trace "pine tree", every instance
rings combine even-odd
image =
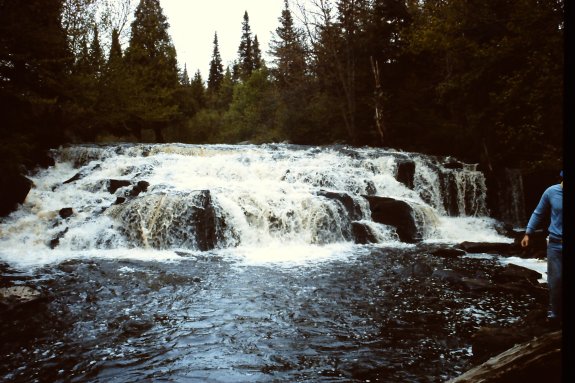
[[[119,32],[115,27],[112,32],[111,45],[107,65],[108,67],[117,63],[122,59],[122,50],[121,45],[119,41]]]
[[[254,36],[253,45],[253,68],[254,70],[261,69],[263,66],[263,61],[260,48],[259,43],[257,36],[257,35]]]
[[[88,55],[90,68],[92,73],[95,77],[100,77],[105,65],[105,61],[103,51],[100,44],[97,25],[93,27],[93,38],[89,50]]]
[[[174,97],[179,85],[177,64],[175,48],[168,33],[169,25],[158,0],[141,0],[135,12],[135,18],[131,25],[131,36],[129,45],[126,51],[125,59],[134,82],[133,97],[130,104],[130,113],[135,117],[132,126],[137,138],[141,138],[141,128],[153,128],[158,142],[163,142],[162,129],[175,120],[178,115],[178,107]]]
[[[62,0],[2,0],[0,4],[0,104],[2,108],[2,120],[0,124],[0,191],[0,214],[8,213],[4,209],[7,200],[10,206],[10,188],[14,188],[14,180],[11,176],[22,171],[24,165],[31,167],[36,164],[41,150],[63,144],[64,124],[62,111],[63,101],[67,98],[69,70],[72,62],[61,20],[62,8]]]
[[[117,29],[112,29],[111,45],[107,62],[100,83],[99,99],[97,109],[96,123],[99,129],[117,135],[125,135],[129,133],[126,126],[130,118],[128,107],[133,87],[131,77],[127,75],[127,70],[123,58],[121,46],[119,40],[119,34]]]
[[[241,40],[238,51],[238,55],[239,57],[238,62],[239,78],[242,80],[246,80],[250,76],[254,69],[255,65],[254,58],[253,43],[251,29],[249,23],[249,17],[246,10],[243,17],[242,28],[242,35]]]
[[[196,108],[196,112],[205,107],[206,105],[205,93],[206,91],[202,77],[199,69],[195,74],[190,84],[191,92],[191,96],[193,100],[194,104]]]
[[[190,84],[190,79],[187,70],[187,66],[185,63],[184,68],[184,70],[183,70],[179,80],[180,81],[180,85],[185,86],[189,86]]]
[[[210,62],[210,66],[208,80],[208,90],[211,94],[215,94],[220,89],[224,76],[222,60],[220,55],[218,43],[217,33],[215,33],[213,43],[214,46],[213,51],[212,58]]]
[[[305,53],[305,49],[301,32],[295,28],[291,12],[288,5],[288,1],[285,0],[285,7],[279,19],[280,25],[276,30],[275,35],[276,37],[271,41],[270,52],[274,58],[273,63],[276,67],[271,71],[280,87],[284,88],[294,84],[295,82],[302,81],[306,70]]]

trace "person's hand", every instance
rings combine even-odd
[[[529,237],[526,233],[521,241],[521,246],[523,247],[527,247],[529,244]]]

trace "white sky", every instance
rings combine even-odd
[[[188,73],[191,78],[199,68],[202,75],[203,80],[207,81],[209,70],[209,64],[212,57],[214,32],[218,33],[218,44],[224,68],[237,58],[237,53],[242,33],[242,26],[244,11],[248,12],[250,28],[253,36],[257,35],[263,57],[267,59],[267,53],[272,34],[279,25],[279,18],[284,7],[284,0],[161,0],[160,3],[170,25],[169,31],[177,52],[178,65],[183,68],[186,63]]]

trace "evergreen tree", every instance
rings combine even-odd
[[[204,81],[199,70],[197,70],[192,80],[190,85],[191,91],[191,96],[194,101],[194,104],[196,108],[196,112],[201,109],[205,108],[206,104],[206,96],[205,98],[206,89],[204,85]]]
[[[79,44],[79,53],[75,60],[74,71],[75,74],[80,74],[89,75],[91,71],[90,51],[85,37],[83,37]]]
[[[100,84],[99,100],[98,105],[97,126],[104,132],[109,132],[113,134],[121,136],[129,133],[127,126],[130,120],[129,107],[129,103],[131,100],[131,93],[133,88],[132,79],[129,75],[123,59],[122,50],[117,29],[112,30],[111,44],[105,69]]]
[[[257,36],[257,35],[254,36],[253,45],[253,59],[254,63],[253,68],[255,70],[261,69],[263,66],[263,60],[259,43]]]
[[[97,25],[93,27],[93,36],[91,44],[89,50],[89,62],[91,70],[95,77],[100,77],[105,65],[105,61],[103,51],[100,44]]]
[[[212,58],[210,62],[210,66],[208,80],[208,91],[211,94],[216,94],[220,88],[223,80],[224,75],[223,68],[222,60],[220,55],[218,43],[217,32],[214,35],[213,46],[214,44]]]
[[[107,65],[109,67],[114,65],[118,63],[122,60],[122,50],[121,45],[119,39],[119,34],[118,30],[114,28],[112,31],[111,44]]]
[[[275,35],[270,45],[270,54],[274,57],[273,62],[274,66],[272,72],[278,84],[281,88],[286,88],[300,81],[302,81],[306,70],[305,51],[302,34],[295,28],[291,12],[289,8],[288,1],[284,0],[285,6],[279,19],[280,25],[275,31]]]
[[[174,97],[179,85],[176,52],[168,32],[169,25],[162,11],[159,0],[141,0],[135,11],[135,18],[131,25],[131,36],[129,45],[126,51],[125,59],[135,86],[130,104],[130,112],[133,117],[132,127],[137,139],[141,138],[141,128],[151,128],[155,131],[157,141],[163,142],[162,130],[169,124],[173,123],[178,116],[178,107]]]
[[[229,67],[227,67],[223,77],[222,84],[220,88],[217,97],[215,107],[220,110],[225,110],[228,108],[232,101],[235,85],[236,87],[237,82],[234,78],[232,71]]]
[[[308,143],[312,135],[309,107],[312,103],[311,85],[306,77],[305,51],[302,34],[294,26],[292,15],[287,1],[279,19],[280,25],[277,29],[270,45],[270,53],[274,57],[273,61],[274,67],[272,71],[285,112],[283,116],[282,126],[285,136],[295,143]]]
[[[187,66],[185,63],[184,68],[184,70],[183,70],[179,80],[180,81],[180,85],[187,86],[191,85],[190,84],[190,79],[187,70]]]
[[[250,76],[253,71],[255,67],[254,50],[251,29],[249,23],[249,17],[246,10],[243,17],[242,28],[242,35],[240,44],[238,50],[238,64],[239,78],[242,80],[246,80]]]
[[[0,104],[2,108],[2,121],[0,125],[0,198],[5,203],[5,192],[14,187],[12,176],[23,170],[23,165],[30,168],[39,162],[41,150],[62,144],[65,138],[63,111],[63,104],[67,98],[68,76],[72,62],[61,20],[62,0],[2,0],[0,4]],[[0,207],[0,215],[7,212]]]

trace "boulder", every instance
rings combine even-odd
[[[117,189],[131,185],[131,181],[127,180],[123,180],[110,179],[108,182],[107,190],[112,194],[114,194],[117,190]]]
[[[65,208],[60,209],[59,214],[60,217],[64,219],[65,219],[73,215],[73,208],[69,207]]]
[[[377,239],[370,228],[370,227],[360,222],[352,222],[352,231],[355,243],[359,244],[378,243]]]
[[[412,190],[414,187],[415,163],[412,159],[398,159],[397,166],[397,173],[396,178],[398,182],[400,182]]]
[[[470,242],[466,241],[459,244],[458,248],[463,250],[468,253],[494,253],[499,254],[506,253],[512,250],[514,246],[513,244],[505,243],[478,242]]]
[[[421,237],[418,231],[416,223],[413,208],[407,202],[386,197],[374,196],[364,196],[369,203],[372,220],[379,223],[389,225],[395,227],[400,240],[409,243],[414,243],[420,241]]]
[[[362,218],[361,210],[354,200],[349,194],[340,192],[334,192],[323,190],[317,192],[317,196],[322,196],[326,198],[335,200],[341,203],[348,213],[350,220],[357,220]]]
[[[462,256],[466,254],[464,250],[451,247],[447,247],[449,248],[439,248],[431,252],[432,255],[437,257],[450,258],[454,258]]]
[[[113,205],[106,212],[119,221],[122,234],[133,243],[138,246],[162,249],[178,247],[202,250],[211,250],[216,246],[219,235],[218,229],[226,224],[217,217],[212,201],[210,190],[201,190],[188,193],[161,195],[156,194],[140,196],[128,200],[124,203]]]
[[[33,184],[31,180],[20,174],[14,175],[3,175],[0,179],[1,183],[0,188],[0,216],[5,216],[15,210],[18,206],[24,202]]]
[[[506,283],[520,281],[524,281],[534,285],[539,284],[538,280],[542,278],[542,274],[537,271],[520,266],[512,264],[508,264],[500,271],[496,272],[493,278],[494,281],[500,283]]]
[[[31,287],[27,286],[12,286],[8,287],[4,287],[0,288],[0,308],[7,309],[13,309],[22,306],[32,304],[35,302],[43,300],[43,296],[41,292]]]

